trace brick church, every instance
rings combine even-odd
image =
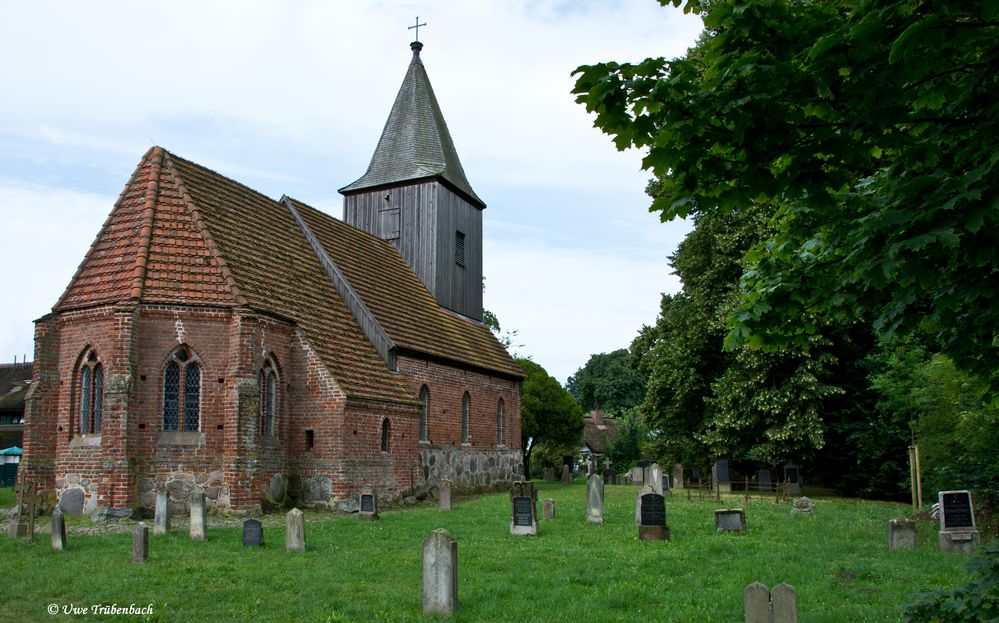
[[[414,41],[412,60],[365,175],[344,187],[343,222],[288,196],[276,200],[157,146],[145,153],[52,313],[36,320],[34,377],[28,398],[22,479],[39,483],[66,512],[122,516],[153,506],[156,489],[166,487],[173,505],[183,506],[193,486],[204,487],[208,503],[221,511],[252,512],[280,503],[331,508],[369,484],[383,499],[421,494],[446,477],[460,490],[488,488],[521,478],[520,397],[521,370],[482,321],[482,211],[486,206],[468,183]]]

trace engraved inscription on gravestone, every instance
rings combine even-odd
[[[959,528],[974,528],[975,524],[972,511],[970,493],[965,491],[955,491],[953,492],[942,492],[941,497],[942,516],[941,525],[941,529],[945,530]]]
[[[662,526],[666,524],[664,496],[654,493],[648,493],[641,496],[641,515],[640,520],[642,526]]]
[[[533,518],[533,500],[528,497],[514,497],[512,502],[513,512],[513,522],[515,526],[531,526]]]
[[[244,547],[257,547],[264,545],[264,538],[262,525],[260,521],[254,519],[250,519],[243,522],[243,543]]]
[[[365,494],[360,497],[360,512],[370,513],[374,511],[374,496],[369,494]]]

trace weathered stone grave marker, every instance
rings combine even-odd
[[[712,476],[716,484],[717,490],[721,493],[731,493],[731,485],[729,467],[729,463],[727,459],[720,459],[715,462],[712,471]]]
[[[377,510],[377,497],[373,489],[370,485],[365,485],[359,497],[359,506],[358,517],[363,520],[375,520],[379,518]]]
[[[436,529],[431,532],[423,543],[423,614],[452,615],[458,605],[457,543],[445,529]]]
[[[757,473],[757,489],[760,491],[770,491],[771,487],[771,474],[769,469],[760,469]]]
[[[202,541],[207,540],[207,519],[205,509],[205,495],[204,490],[199,487],[195,487],[190,494],[190,514],[189,535],[192,540]]]
[[[265,544],[263,527],[261,521],[254,519],[250,519],[243,522],[243,533],[242,538],[244,547],[260,547]]]
[[[555,482],[556,478],[554,468],[550,467],[544,467],[544,482]]]
[[[604,482],[602,477],[596,474],[593,474],[588,477],[587,484],[587,522],[592,523],[604,523]]]
[[[916,522],[904,517],[889,520],[889,550],[896,550],[903,549],[914,550],[916,547]]]
[[[797,601],[796,590],[791,586],[785,583],[779,584],[771,590],[765,585],[756,581],[744,589],[744,623],[797,623]]]
[[[639,495],[639,514],[640,518],[638,530],[638,540],[669,540],[669,529],[666,523],[666,514],[664,497],[656,492],[651,485],[645,484]]]
[[[792,515],[799,516],[810,516],[812,513],[816,505],[810,498],[804,496],[794,500],[792,507]]]
[[[724,531],[739,532],[744,531],[746,527],[745,514],[743,509],[739,508],[732,509],[719,509],[715,511],[716,531]]]
[[[536,503],[537,493],[531,481],[518,481],[513,483],[510,492],[510,497],[512,509],[512,520],[510,526],[510,533],[516,535],[537,535]]]
[[[652,485],[656,492],[661,495],[663,494],[663,478],[662,471],[658,463],[653,463],[644,469],[643,482]]]
[[[149,537],[149,528],[143,523],[138,523],[133,530],[132,557],[132,563],[143,564],[147,562],[149,550],[148,547]]]
[[[673,488],[677,488],[680,489],[684,488],[684,469],[682,464],[676,463],[673,468]]]
[[[169,495],[166,489],[161,488],[157,490],[154,515],[153,535],[160,535],[170,533],[171,526],[169,503]]]
[[[543,502],[543,517],[546,519],[555,519],[555,501],[552,499],[545,499]]]
[[[939,546],[942,551],[957,553],[973,553],[976,546],[980,541],[980,534],[976,526],[971,492],[967,490],[939,491],[940,524],[939,539]]]
[[[34,523],[37,510],[37,483],[28,483],[21,481],[17,487],[16,516],[14,521],[8,528],[8,537],[15,539],[24,538],[34,540]]]
[[[56,551],[65,551],[67,547],[66,530],[64,516],[61,510],[57,508],[53,510],[51,519],[52,535],[51,533],[52,548]]]
[[[630,470],[630,476],[632,484],[636,484],[641,485],[644,481],[644,469],[640,467],[636,466]]]
[[[612,468],[608,468],[603,471],[602,476],[606,485],[618,485],[618,472]]]
[[[561,483],[564,485],[572,485],[572,474],[569,466],[564,464],[561,477]]]
[[[296,508],[292,508],[286,515],[286,520],[285,545],[287,551],[293,551],[304,552],[306,549],[305,526],[303,512]]]
[[[786,464],[783,469],[785,482],[790,485],[790,491],[791,495],[801,495],[801,480],[799,467],[795,464]]]
[[[452,511],[452,484],[450,480],[444,479],[440,481],[438,486],[439,510],[446,511]]]

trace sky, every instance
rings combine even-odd
[[[167,2],[36,0],[4,3],[0,35],[0,243],[6,263],[4,295],[0,311],[0,363],[33,358],[33,321],[49,312],[69,282],[142,155],[154,144],[215,170],[276,199],[286,194],[340,218],[343,198],[336,191],[364,174],[410,60],[414,21],[419,15],[423,60],[470,184],[487,205],[484,215],[484,304],[514,336],[515,354],[532,358],[562,383],[593,355],[627,347],[643,325],[655,323],[661,295],[681,288],[666,260],[690,228],[685,222],[660,223],[643,191],[651,175],[641,170],[641,151],[618,152],[571,93],[574,69],[582,64],[682,56],[702,29],[700,19],[652,0],[451,0],[343,2],[324,0],[179,0]]]

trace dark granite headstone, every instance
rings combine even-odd
[[[361,495],[360,500],[360,512],[371,513],[375,511],[374,499],[373,495],[365,494],[367,495]]]
[[[604,469],[602,474],[605,484],[618,484],[618,472],[611,468]]]
[[[636,466],[640,468],[645,469],[652,466],[654,462],[654,461],[645,460],[641,460],[637,462]]]
[[[377,497],[371,485],[365,485],[360,493],[358,503],[358,515],[359,519],[374,520],[379,518],[377,508]]]
[[[243,522],[243,547],[258,547],[264,545],[264,539],[263,528],[261,522],[255,519],[250,519]]]
[[[941,493],[941,530],[975,528],[970,492],[964,491],[954,491]]]
[[[513,519],[514,526],[531,526],[533,518],[533,499],[526,497],[516,497],[512,499]]]
[[[730,483],[729,462],[725,459],[720,459],[716,461],[714,468],[714,476],[717,482],[721,484]]]
[[[656,493],[645,493],[641,498],[640,525],[647,526],[663,526],[666,522],[664,496]]]
[[[511,535],[537,535],[536,505],[537,493],[531,481],[517,481],[512,484],[510,494],[512,517],[510,528]]]

